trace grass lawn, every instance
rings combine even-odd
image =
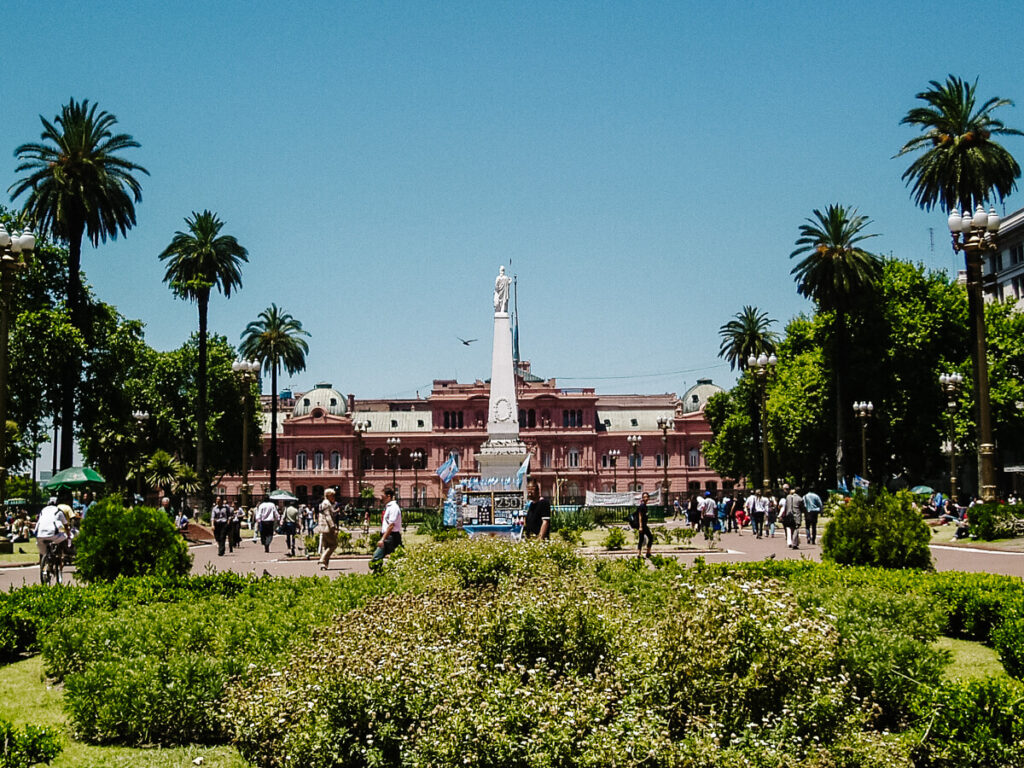
[[[29,542],[13,544],[13,554],[0,554],[0,565],[13,564],[35,564],[38,560],[38,552],[35,541],[33,540]]]
[[[949,651],[953,659],[943,674],[949,680],[965,681],[995,677],[1007,677],[1005,670],[995,650],[978,642],[955,639],[941,636],[935,643],[936,648]]]
[[[0,675],[0,715],[19,726],[30,724],[59,728],[65,733],[62,752],[50,765],[56,768],[173,768],[192,765],[195,758],[202,757],[204,768],[247,768],[250,764],[243,760],[233,747],[188,747],[143,749],[137,748],[91,746],[73,740],[67,733],[67,724],[61,705],[62,694],[59,688],[48,685],[42,678],[42,658],[38,655],[19,662],[3,666]]]

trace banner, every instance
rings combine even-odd
[[[586,491],[586,506],[607,507],[634,507],[640,504],[642,492],[602,492]],[[649,500],[651,506],[661,506],[661,490],[656,495],[652,494]]]

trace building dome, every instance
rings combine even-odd
[[[303,394],[296,396],[293,412],[294,417],[309,415],[318,410],[326,414],[341,416],[346,414],[346,398],[329,383],[317,383],[315,388]]]
[[[712,383],[712,379],[698,379],[696,384],[687,390],[680,400],[682,408],[684,414],[698,412],[702,410],[710,397],[716,394],[725,391],[720,387]]]

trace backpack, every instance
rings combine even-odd
[[[635,509],[629,514],[628,518],[628,522],[629,526],[633,529],[638,529],[638,515]]]

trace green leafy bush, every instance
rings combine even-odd
[[[187,574],[191,568],[192,558],[185,541],[176,531],[173,523],[163,511],[154,508],[138,506],[128,509],[113,496],[94,505],[84,519],[76,545],[77,553],[75,558],[76,576],[85,581],[109,581],[121,576],[154,575],[176,576]]]
[[[16,727],[6,719],[0,718],[0,768],[28,768],[39,763],[50,763],[62,750],[61,742],[57,734],[51,729],[28,725],[23,728]]]
[[[846,505],[836,507],[833,518],[826,527],[822,541],[822,557],[843,565],[868,565],[886,568],[932,568],[929,544],[931,533],[918,511],[913,508],[913,496],[903,491],[893,494],[883,490],[877,494],[856,493]]]
[[[621,550],[625,545],[627,541],[626,535],[623,529],[618,526],[613,526],[608,529],[608,533],[601,544],[605,549],[612,550]]]
[[[914,765],[918,768],[1001,768],[1024,765],[1024,684],[999,678],[956,684],[950,683],[936,690],[933,696],[922,702],[918,714],[927,727],[914,755]]]
[[[992,630],[991,638],[992,644],[999,654],[1002,663],[1008,674],[1020,680],[1024,678],[1024,596],[1019,592],[1004,603],[999,622]]]
[[[971,534],[981,539],[989,541],[999,538],[1016,536],[1016,521],[1024,519],[1024,505],[1010,505],[995,503],[975,505],[968,510],[968,515]]]
[[[590,530],[595,527],[594,518],[590,509],[586,507],[577,507],[573,508],[561,508],[554,510],[551,516],[551,532],[558,532],[564,528],[579,531]]]
[[[250,677],[266,660],[291,653],[294,643],[339,614],[392,587],[386,580],[362,576],[344,579],[259,579],[252,588],[231,598],[214,595],[201,600],[139,606],[125,610],[72,617],[53,626],[42,641],[46,674],[65,683],[65,708],[79,737],[92,743],[155,744],[221,743],[227,738],[224,726],[218,716],[229,680]]]

